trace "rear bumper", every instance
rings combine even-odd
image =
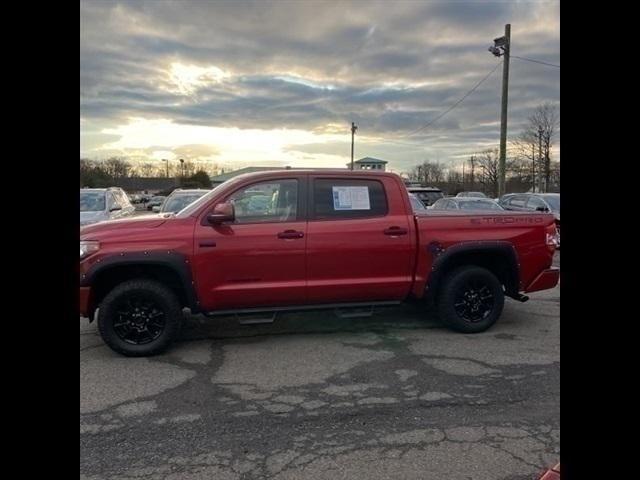
[[[524,289],[525,293],[549,289],[554,288],[558,283],[560,274],[560,270],[557,268],[551,268],[543,271]]]
[[[91,287],[80,287],[79,298],[79,308],[80,312],[79,312],[81,316],[86,317],[90,316],[91,312],[90,313],[91,303]]]

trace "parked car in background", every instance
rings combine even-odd
[[[484,193],[480,192],[476,192],[470,191],[472,192],[460,192],[455,196],[462,198],[466,197],[481,198],[487,198],[487,197]]]
[[[152,208],[154,212],[167,213],[176,213],[178,212],[208,192],[210,191],[206,189],[175,189],[165,200],[161,206],[153,206]]]
[[[522,194],[515,194],[501,201],[502,207],[506,210],[541,213],[552,213],[554,216],[557,230],[558,242],[560,241],[560,193],[524,193]]]
[[[165,196],[152,196],[146,204],[146,208],[150,211],[156,206],[160,207],[162,205],[166,198]]]
[[[415,187],[411,186],[407,188],[408,192],[413,194],[422,202],[425,207],[428,207],[438,200],[444,197],[442,190],[434,187]]]
[[[408,193],[411,205],[413,209],[414,213],[423,212],[428,210],[415,194],[411,193]]]
[[[488,198],[468,197],[451,197],[439,200],[430,208],[433,210],[504,210],[498,203],[493,200]]]
[[[124,191],[118,187],[113,187],[109,188],[90,188],[80,189],[80,226],[88,225],[102,221],[126,217],[132,215],[135,209]]]

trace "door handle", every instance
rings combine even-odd
[[[204,240],[199,242],[199,246],[202,247],[214,247],[216,246],[216,242],[212,240]]]
[[[277,237],[281,239],[297,239],[302,238],[304,237],[304,233],[300,231],[292,230],[286,230],[277,234]]]
[[[406,235],[408,233],[408,229],[400,227],[394,226],[388,228],[383,231],[385,235],[394,236],[402,235]]]

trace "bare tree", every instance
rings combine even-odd
[[[434,185],[443,182],[445,174],[443,167],[439,163],[426,160],[421,164],[414,166],[409,175],[409,179],[419,181],[424,184]]]
[[[131,171],[131,166],[128,161],[121,158],[116,157],[112,157],[102,162],[102,166],[104,170],[110,177],[114,179],[118,179],[128,177]]]
[[[498,195],[498,170],[499,150],[496,148],[483,151],[482,153],[475,156],[477,164],[479,168],[479,180],[481,185],[483,185],[483,191],[495,197]]]
[[[550,188],[551,174],[551,149],[559,130],[560,118],[558,107],[551,103],[544,103],[536,108],[536,109],[528,118],[528,124],[525,129],[521,134],[517,142],[520,146],[520,153],[531,159],[532,156],[537,159],[531,163],[536,166],[536,177],[542,180],[540,183],[546,192]]]

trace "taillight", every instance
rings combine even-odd
[[[554,222],[546,227],[546,235],[545,242],[548,248],[553,252],[558,247],[559,243],[558,233]]]

